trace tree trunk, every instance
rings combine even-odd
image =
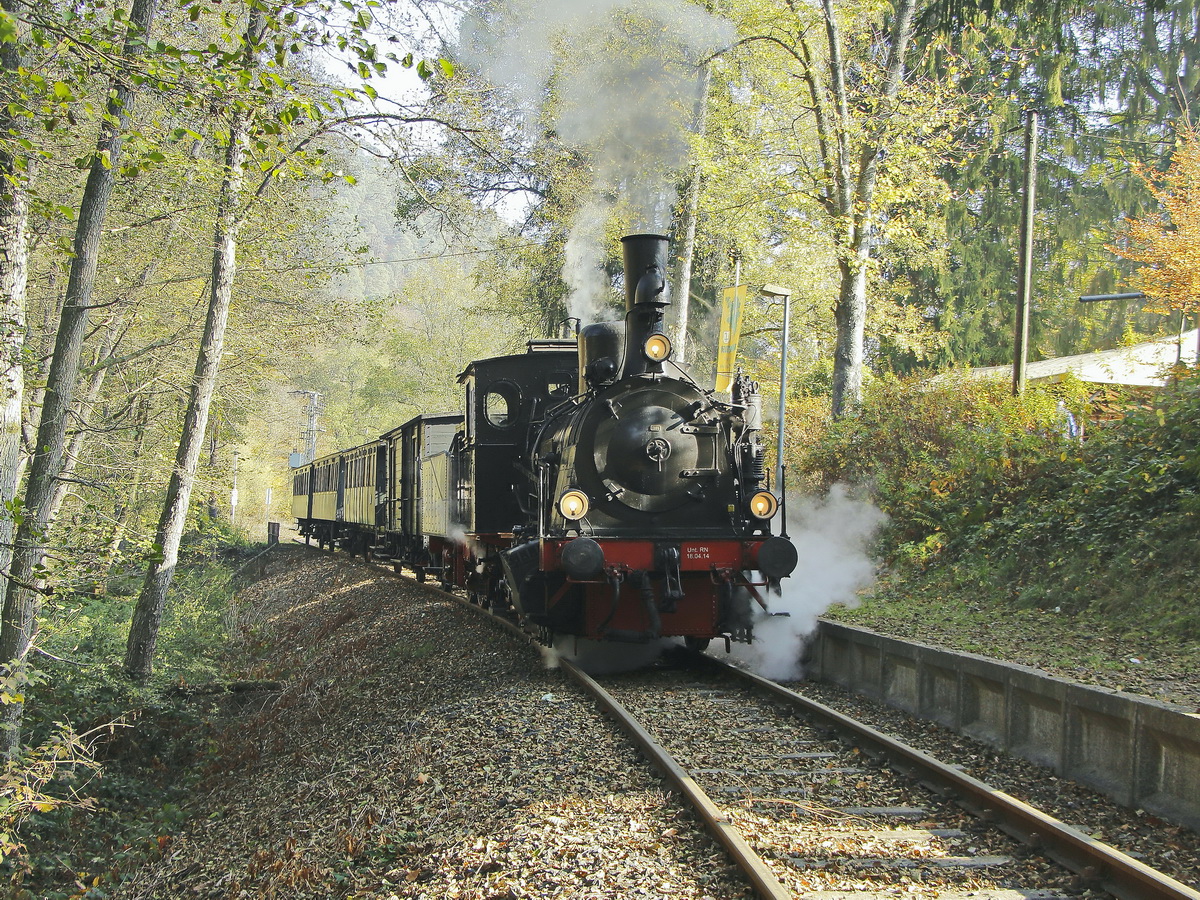
[[[114,79],[113,89],[80,206],[66,296],[58,331],[25,493],[24,516],[17,529],[0,630],[0,660],[22,662],[31,646],[38,594],[33,585],[35,573],[45,554],[44,537],[49,524],[56,483],[64,452],[68,414],[78,386],[81,350],[86,330],[99,253],[100,237],[135,93],[120,79]],[[133,0],[124,51],[130,60],[140,55],[159,0]],[[13,705],[3,742],[9,756],[19,747],[20,705]]]
[[[100,346],[94,356],[95,365],[90,372],[86,387],[76,404],[71,416],[78,424],[66,445],[60,470],[56,478],[50,513],[49,522],[55,521],[69,491],[69,478],[73,475],[86,443],[89,432],[88,426],[108,370],[102,363],[114,352],[122,328],[115,318],[107,326]]]
[[[836,338],[832,394],[832,416],[839,418],[855,407],[861,398],[865,327],[867,306],[866,289],[867,258],[864,253],[849,263],[844,261],[839,265],[841,275],[838,300],[835,309]]]
[[[57,286],[58,276],[52,271],[49,275],[47,289],[54,290],[55,303],[45,309],[39,331],[41,338],[36,347],[26,343],[26,354],[36,354],[37,368],[26,368],[26,397],[29,413],[22,422],[22,472],[32,457],[50,368],[53,357],[53,344],[56,326],[61,317],[66,296]]]
[[[701,167],[697,164],[692,166],[684,200],[680,225],[679,258],[672,298],[676,316],[676,357],[680,363],[686,363],[690,305],[690,289],[695,247],[699,201],[702,184]],[[693,118],[694,133],[700,138],[704,136],[707,113],[707,99],[710,80],[710,63],[704,62],[701,66],[697,87],[697,95]]]
[[[684,203],[680,225],[679,263],[676,272],[676,282],[673,289],[672,298],[676,321],[675,356],[680,364],[686,363],[691,293],[690,288],[695,245],[701,176],[698,166],[693,166]]]
[[[118,558],[131,512],[137,505],[142,484],[143,470],[140,463],[145,447],[145,436],[149,413],[149,398],[144,394],[138,398],[135,413],[135,434],[130,463],[134,476],[115,508],[113,524],[100,570],[106,574],[110,574]]]
[[[134,612],[127,643],[124,667],[131,679],[144,680],[150,676],[166,598],[173,579],[204,438],[222,353],[235,276],[238,231],[241,223],[240,194],[244,179],[243,164],[247,151],[251,118],[248,111],[239,106],[232,112],[224,175],[219,194],[215,234],[210,303],[176,459],[155,538],[162,557],[150,564]],[[258,9],[252,12],[246,38],[246,69],[252,68],[264,26],[263,12]]]
[[[22,408],[24,389],[24,368],[22,360],[24,345],[28,251],[28,202],[20,160],[7,149],[16,146],[14,142],[0,144],[0,300],[3,304],[0,323],[0,485],[0,574],[7,575],[11,563],[15,521],[9,510],[16,498],[22,465],[21,438]],[[21,63],[18,41],[0,43],[0,66],[5,78],[15,77]],[[0,132],[17,138],[22,132],[19,121],[9,113],[7,104],[0,104]],[[7,11],[12,5],[11,0],[3,0],[2,7]],[[8,657],[0,657],[0,662],[8,661]]]
[[[210,434],[208,467],[212,471],[214,478],[208,497],[208,518],[215,522],[220,514],[216,485],[216,475],[218,464],[218,445],[216,429]]]
[[[837,157],[826,161],[826,169],[833,177],[832,194],[826,207],[833,217],[841,280],[835,313],[836,339],[834,358],[832,413],[838,419],[855,408],[862,400],[865,324],[867,310],[866,280],[871,254],[871,239],[876,209],[879,158],[886,139],[885,135],[904,76],[904,62],[911,38],[916,0],[896,0],[889,41],[888,56],[875,115],[866,124],[856,167],[851,164],[849,137],[853,131],[840,36],[832,0],[822,0],[828,43],[833,115],[817,116],[822,146]],[[835,122],[836,134],[827,134],[829,125]]]

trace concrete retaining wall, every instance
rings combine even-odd
[[[822,620],[812,650],[808,676],[831,682],[941,724],[1049,768],[1060,775],[1090,786],[1126,805],[1143,809],[1200,831],[1200,716],[1176,705],[1054,677],[1038,670],[982,657],[893,639],[867,630]]]

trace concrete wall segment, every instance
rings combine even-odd
[[[822,620],[810,649],[810,677],[831,682],[962,732],[1097,789],[1127,805],[1140,807],[1175,822],[1200,829],[1200,716],[1175,705],[1059,678],[1029,667],[892,638],[858,627]]]

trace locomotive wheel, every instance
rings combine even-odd
[[[701,653],[705,651],[709,645],[711,639],[687,636],[684,640],[688,650],[697,653]]]

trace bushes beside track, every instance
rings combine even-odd
[[[1200,616],[1192,597],[1196,577],[1200,504],[1200,377],[1190,375],[1160,392],[1106,399],[1100,408],[1079,381],[1031,387],[1023,397],[1012,398],[1008,383],[947,377],[935,382],[878,381],[870,388],[858,415],[829,425],[805,450],[802,468],[819,483],[845,481],[867,487],[890,519],[879,548],[890,566],[889,591],[969,590],[982,601],[1075,612],[1087,610],[1161,633],[1197,633]],[[1085,426],[1082,439],[1069,437],[1067,413]]]
[[[155,675],[147,684],[132,683],[121,670],[130,617],[144,574],[134,565],[87,592],[61,592],[52,596],[43,609],[26,702],[23,742],[32,749],[9,773],[15,778],[46,770],[32,815],[19,811],[13,803],[0,803],[0,879],[9,883],[11,896],[53,898],[105,896],[101,888],[140,861],[163,852],[183,815],[179,805],[208,751],[212,736],[211,711],[180,688],[238,677],[232,666],[245,655],[231,652],[240,637],[233,614],[239,569],[260,550],[219,524],[206,523],[186,536],[177,575],[160,630]],[[83,737],[77,743],[66,737],[72,732]]]

